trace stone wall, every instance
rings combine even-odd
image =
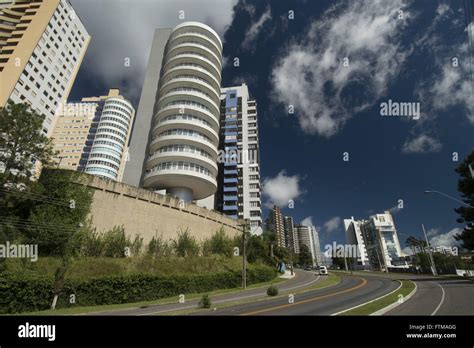
[[[198,241],[209,237],[222,227],[229,236],[240,234],[242,221],[232,219],[216,211],[212,211],[193,204],[184,204],[174,197],[166,195],[157,194],[150,191],[121,183],[101,179],[95,176],[85,174],[75,183],[85,185],[94,190],[91,214],[92,225],[100,233],[111,229],[115,226],[123,225],[127,235],[133,237],[137,234],[142,237],[145,244],[155,235],[162,236],[163,240],[175,239],[179,231],[187,229]]]

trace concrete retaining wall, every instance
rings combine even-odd
[[[146,244],[155,235],[162,236],[163,240],[174,239],[179,231],[188,228],[190,233],[199,241],[209,237],[222,227],[230,237],[241,233],[241,220],[234,220],[218,212],[209,210],[193,204],[184,204],[174,197],[154,193],[150,191],[121,183],[101,179],[91,175],[84,174],[76,183],[84,185],[94,190],[91,212],[92,226],[96,228],[98,232],[103,232],[111,229],[115,226],[123,225],[127,235],[133,237],[137,234],[141,236]]]

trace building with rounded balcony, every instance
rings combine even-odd
[[[108,95],[101,105],[100,116],[94,136],[94,140],[88,154],[87,163],[84,170],[86,173],[100,176],[107,179],[116,180],[120,180],[127,154],[127,145],[135,111],[131,103],[117,93]]]
[[[179,25],[170,32],[163,54],[158,90],[156,96],[144,166],[143,187],[158,190],[166,189],[168,194],[174,195],[187,202],[202,199],[214,194],[217,188],[216,178],[218,171],[217,163],[219,139],[220,89],[222,63],[222,43],[217,33],[206,25],[196,22],[187,22]],[[120,128],[113,131],[120,132]]]

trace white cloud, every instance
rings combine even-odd
[[[412,255],[414,254],[412,249],[409,247],[404,247],[403,249],[402,247],[402,252],[403,254],[409,256],[407,255]]]
[[[474,114],[472,113],[473,95],[472,85],[470,79],[471,72],[470,69],[474,61],[470,62],[471,56],[467,42],[470,38],[471,42],[474,36],[474,21],[464,27],[463,21],[459,21],[460,14],[455,12],[445,3],[441,3],[437,8],[436,15],[428,29],[424,31],[422,36],[416,40],[416,47],[427,49],[435,58],[435,62],[433,68],[437,72],[421,81],[416,88],[415,93],[422,102],[427,116],[436,117],[437,111],[441,111],[454,106],[460,106],[464,108],[466,116],[471,124],[474,125]],[[447,38],[442,38],[439,33],[445,33],[447,25],[453,25],[455,31],[457,26],[464,28],[467,38],[462,43],[446,42]]]
[[[310,217],[307,217],[301,221],[301,225],[306,226],[314,226],[312,219],[312,216],[308,216]]]
[[[447,247],[459,246],[461,242],[454,240],[454,236],[462,232],[462,229],[458,228],[454,228],[449,231],[443,234],[439,234],[435,236],[430,239],[430,243],[432,247],[442,246]]]
[[[394,215],[400,212],[401,210],[402,209],[397,206],[399,205],[396,205],[391,208],[387,210],[389,211],[392,215]]]
[[[402,149],[403,152],[408,154],[415,153],[427,153],[438,152],[442,149],[442,144],[437,140],[425,134],[420,134],[414,138],[405,142]]]
[[[171,28],[183,22],[179,17],[179,11],[184,11],[185,17],[184,21],[199,21],[207,24],[217,31],[222,39],[227,26],[231,24],[234,14],[233,9],[238,0],[202,0],[198,1],[180,0],[169,1],[165,0],[146,1],[142,0],[134,0],[132,5],[120,1],[110,0],[72,0],[72,4],[92,38],[83,66],[95,78],[101,80],[110,87],[120,87],[126,97],[132,98],[140,96],[142,83],[148,59],[155,28]],[[130,67],[124,67],[124,58],[130,58]]]
[[[302,130],[310,134],[317,134],[328,137],[333,135],[355,114],[370,107],[375,100],[384,94],[392,77],[397,75],[409,52],[402,52],[399,47],[399,37],[409,21],[410,15],[403,0],[385,1],[370,1],[354,2],[348,5],[337,4],[324,13],[318,21],[314,22],[301,43],[294,43],[289,46],[285,54],[274,67],[272,73],[273,96],[275,100],[287,106],[293,105]],[[396,20],[396,14],[399,9],[404,9],[405,20]],[[349,66],[344,67],[341,62],[345,56],[349,59]]]
[[[324,223],[324,229],[328,232],[332,232],[338,229],[341,225],[341,218],[337,216],[333,217]]]
[[[300,177],[297,175],[291,176],[287,176],[285,171],[283,169],[276,177],[272,178],[268,178],[263,181],[263,193],[268,199],[266,205],[270,207],[274,205],[281,207],[288,205],[290,200],[295,200],[299,197],[302,192],[299,185]]]
[[[266,10],[264,12],[256,22],[254,22],[246,32],[244,41],[242,43],[242,48],[247,49],[251,49],[251,47],[253,43],[257,37],[261,29],[266,22],[272,19],[272,16],[270,6],[267,6]]]

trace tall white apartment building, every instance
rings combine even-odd
[[[57,121],[52,136],[55,150],[58,151],[57,162],[59,167],[80,171],[117,181],[121,181],[128,154],[128,144],[135,113],[132,104],[121,95],[118,89],[111,89],[106,96],[83,98],[80,103],[69,103],[59,109],[57,115]]]
[[[345,219],[346,235],[347,243],[353,244],[357,244],[360,255],[357,262],[359,266],[366,266],[367,262],[371,268],[379,269],[396,268],[403,268],[408,267],[407,263],[401,259],[403,255],[392,215],[388,210],[381,214],[377,214],[370,216],[368,220],[363,220]]]
[[[46,116],[41,130],[46,135],[50,136],[55,123],[55,113],[61,103],[65,104],[90,41],[90,36],[68,0],[26,0],[0,2],[0,78],[1,82],[0,97],[0,107],[5,105],[9,99],[17,103],[24,102],[29,103],[34,111]]]
[[[166,190],[167,194],[176,196],[185,202],[203,199],[213,195],[217,188],[217,165],[219,134],[220,97],[222,61],[222,43],[217,33],[210,27],[198,22],[185,22],[172,29],[157,29],[155,33],[134,127],[130,149],[130,160],[125,168],[124,183],[147,188],[156,191]]]
[[[301,249],[302,245],[306,245],[311,253],[313,265],[314,266],[318,264],[317,255],[315,246],[314,235],[313,231],[314,227],[310,226],[298,225],[296,225],[297,235],[298,233],[299,248],[301,252]]]
[[[353,216],[351,219],[344,219],[345,232],[346,242],[351,245],[355,245],[357,249],[357,259],[354,266],[358,268],[369,268],[369,261],[367,249],[361,229],[361,225],[365,222],[363,221],[355,221]]]
[[[218,188],[215,198],[216,209],[233,218],[246,219],[250,220],[250,230],[252,234],[260,235],[262,231],[261,187],[260,178],[259,149],[257,114],[257,105],[255,100],[250,97],[247,85],[244,83],[240,86],[221,88],[220,134],[219,151],[218,161],[219,165]]]

